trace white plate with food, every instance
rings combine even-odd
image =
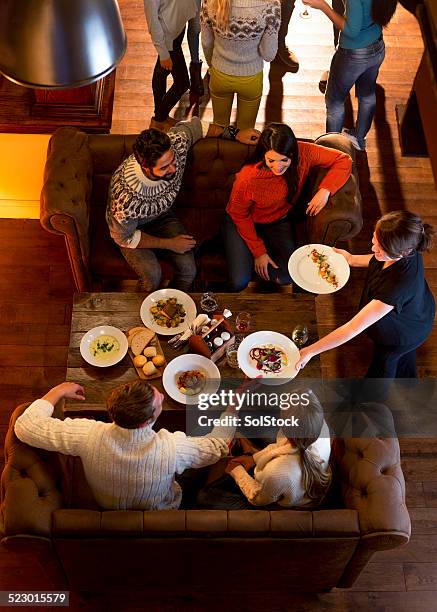
[[[102,367],[106,367],[114,365],[121,361],[127,353],[128,347],[128,341],[124,333],[116,327],[105,325],[92,328],[82,337],[80,345],[80,352],[84,360],[93,366]]]
[[[203,356],[196,354],[185,354],[177,357],[168,364],[164,371],[162,381],[165,390],[171,398],[181,403],[193,405],[198,403],[198,397],[200,393],[205,394],[212,394],[217,392],[220,386],[220,373],[217,366],[209,359]]]
[[[144,325],[159,334],[168,335],[173,335],[185,331],[194,320],[197,312],[195,303],[189,295],[179,290],[173,289],[162,289],[154,292],[147,296],[141,305],[140,311],[140,315]]]
[[[293,341],[286,336],[280,333],[272,331],[259,331],[249,335],[243,340],[239,346],[237,355],[239,366],[244,373],[251,379],[261,377],[272,384],[280,384],[295,377],[298,372],[295,368],[295,364],[299,361],[299,351]]]
[[[335,292],[344,287],[349,278],[350,272],[350,268],[345,258],[340,254],[335,252],[332,247],[320,244],[308,244],[297,249],[291,256],[288,263],[289,274],[295,283],[307,291],[317,294],[327,294]]]

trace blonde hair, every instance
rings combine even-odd
[[[214,14],[214,18],[218,27],[226,31],[228,27],[232,0],[209,0],[210,14]]]
[[[313,453],[309,452],[309,448],[320,436],[324,422],[323,409],[318,398],[312,390],[306,388],[306,392],[309,398],[309,404],[304,407],[301,403],[289,410],[299,421],[299,428],[298,432],[294,432],[292,428],[285,427],[281,428],[284,434],[288,439],[297,449],[300,455],[302,474],[302,483],[306,494],[313,503],[320,503],[325,496],[330,485],[332,477],[331,469],[324,466],[322,460],[316,457]]]

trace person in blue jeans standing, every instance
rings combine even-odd
[[[344,0],[345,8],[344,16],[340,15],[324,0],[302,0],[304,4],[322,11],[340,31],[339,45],[332,59],[325,99],[327,112],[326,125],[327,132],[344,132],[357,150],[365,151],[365,138],[372,124],[376,106],[376,81],[380,67],[385,57],[385,47],[382,35],[382,28],[388,24],[396,9],[397,0]],[[349,131],[344,128],[345,100],[354,84],[358,101],[358,114],[355,128]]]

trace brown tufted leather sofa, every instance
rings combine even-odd
[[[120,164],[132,151],[132,146],[136,136],[86,134],[73,128],[59,128],[49,142],[41,199],[40,214],[41,225],[47,230],[64,236],[77,291],[86,291],[101,288],[102,284],[116,280],[136,278],[110,237],[105,218],[108,188],[112,174]],[[189,233],[195,237],[200,247],[197,257],[199,289],[209,282],[226,281],[226,265],[220,242],[217,237],[234,178],[251,151],[251,147],[235,142],[213,138],[201,139],[193,148],[186,166],[182,188],[176,202],[177,213]],[[353,174],[346,184],[317,216],[309,218],[306,224],[308,242],[331,244],[354,237],[362,228],[361,200],[355,163]],[[355,160],[354,148],[345,137],[339,134],[328,134],[317,139],[317,143],[345,151]],[[326,170],[322,170],[309,177],[303,197],[309,201]],[[164,272],[168,275],[172,272],[167,268]]]
[[[27,406],[21,405],[12,414],[5,444],[6,463],[1,482],[0,529],[3,547],[35,556],[37,562],[52,565],[58,577],[52,580],[57,585],[64,573],[67,586],[74,590],[97,592],[112,590],[145,590],[152,587],[176,593],[188,590],[215,591],[220,584],[229,592],[268,591],[319,591],[337,587],[351,587],[375,551],[393,548],[408,541],[410,534],[410,519],[405,504],[405,485],[400,463],[398,439],[336,439],[332,452],[334,481],[338,486],[338,499],[323,510],[250,510],[228,511],[193,510],[151,511],[101,511],[96,505],[85,481],[80,460],[32,448],[20,442],[13,431],[15,420]]]

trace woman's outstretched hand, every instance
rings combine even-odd
[[[311,7],[311,8],[320,9],[326,4],[326,1],[324,0],[302,0],[302,2],[303,4]]]
[[[324,188],[320,188],[308,204],[307,208],[306,213],[311,216],[317,215],[326,205],[329,199],[330,194],[329,190]]]
[[[267,253],[255,258],[254,262],[255,268],[256,273],[263,279],[267,281],[271,280],[269,279],[268,269],[269,263],[272,267],[277,269],[278,267],[274,261],[270,257]]]
[[[295,368],[298,372],[301,369],[303,369],[314,355],[312,351],[311,352],[311,347],[306,347],[300,350],[300,356],[299,361],[295,364]]]
[[[339,249],[335,247],[333,247],[333,250],[337,253],[343,256],[349,265],[352,265],[352,259],[353,257],[351,253],[343,249]]]

